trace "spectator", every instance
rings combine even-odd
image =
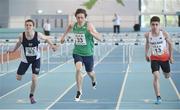
[[[48,36],[50,35],[51,27],[51,23],[50,25],[49,20],[47,20],[47,21],[44,25],[43,27],[44,33],[47,37]]]
[[[113,21],[113,25],[115,25],[113,27],[114,33],[119,33],[120,31],[120,18],[115,12],[114,17],[115,18],[111,21]]]

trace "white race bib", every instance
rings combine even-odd
[[[78,45],[87,45],[86,41],[85,34],[75,34],[75,44]]]
[[[25,47],[26,56],[36,56],[37,54],[37,47]]]
[[[162,55],[163,53],[163,49],[161,45],[154,45],[152,48],[152,54],[155,55]]]

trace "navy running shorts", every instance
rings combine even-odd
[[[86,72],[92,72],[93,70],[94,64],[94,60],[93,56],[82,56],[75,54],[73,54],[74,61],[75,65],[77,62],[82,62],[85,66]]]
[[[156,71],[160,71],[159,70],[161,66],[162,71],[165,73],[169,73],[170,71],[170,66],[169,61],[159,61],[153,60],[152,59],[151,64],[152,73]]]
[[[32,72],[33,74],[37,74],[38,76],[40,69],[40,58],[35,60],[31,63],[26,63],[21,61],[21,62],[18,68],[17,73],[19,75],[24,75],[27,70],[28,69],[30,64],[32,64]]]

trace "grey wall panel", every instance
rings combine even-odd
[[[37,0],[9,0],[9,12],[10,16],[28,16],[37,12],[34,11],[37,9]]]
[[[9,0],[0,0],[0,27],[3,28],[8,27],[9,17]]]
[[[81,5],[88,0],[9,0],[10,2],[10,15],[13,16],[23,16],[35,14],[39,8],[40,9],[43,10],[44,13],[42,14],[56,14],[56,10],[60,9],[61,11],[62,9],[63,14],[68,14],[73,15],[76,9],[83,6]],[[123,5],[117,3],[116,0],[98,0],[94,7],[90,10],[88,10],[88,14],[91,15],[113,15],[115,12],[121,15],[131,15],[138,14],[138,0],[124,0],[124,2],[125,6],[121,6]]]

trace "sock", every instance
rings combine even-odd
[[[158,96],[156,97],[161,99],[161,96]]]
[[[32,92],[29,96],[29,97],[33,97],[33,96]]]

